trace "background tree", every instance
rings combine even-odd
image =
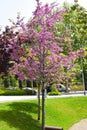
[[[85,19],[87,19],[87,13],[86,9],[85,9],[82,7],[76,2],[76,3],[68,8],[68,9],[66,8],[67,11],[66,12],[64,15],[64,19],[65,27],[70,29],[72,30],[71,34],[71,38],[73,42],[72,41],[73,50],[79,51],[81,47],[83,50],[86,48],[87,44],[86,41],[87,43],[87,23]],[[77,61],[77,63],[81,66],[82,74],[83,79],[84,77],[84,73],[83,73],[85,69],[84,62],[85,61],[84,58],[84,57]],[[84,82],[83,80],[83,84],[84,86]]]
[[[3,76],[1,76],[3,79],[4,83],[4,87],[9,87],[9,80],[8,82],[9,78],[8,79],[9,75],[9,68],[13,65],[9,63],[9,62],[11,58],[10,57],[10,53],[11,51],[8,46],[9,46],[10,41],[9,40],[11,37],[12,39],[14,35],[13,34],[10,30],[11,29],[7,26],[6,25],[5,31],[1,33],[0,38],[0,74]]]

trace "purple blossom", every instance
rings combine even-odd
[[[18,75],[21,80],[25,79],[40,80],[42,75],[44,75],[44,81],[47,82],[51,82],[54,80],[57,82],[67,77],[63,70],[65,69],[63,68],[68,68],[69,65],[72,66],[72,61],[73,61],[79,56],[83,54],[82,48],[79,53],[75,52],[72,51],[71,45],[70,41],[67,41],[67,43],[64,43],[64,39],[67,37],[69,37],[69,30],[65,33],[67,34],[63,34],[60,36],[56,36],[56,35],[58,32],[59,31],[55,29],[55,26],[57,26],[57,22],[62,21],[63,19],[62,14],[66,11],[58,9],[56,4],[55,3],[50,5],[46,4],[47,5],[43,5],[37,0],[37,5],[36,9],[33,13],[33,15],[32,19],[25,24],[18,18],[19,22],[20,28],[17,26],[20,31],[18,33],[11,41],[12,44],[8,46],[13,48],[13,51],[11,55],[12,60],[16,61],[15,62],[15,63],[12,70],[13,73]],[[68,49],[68,50],[67,54],[64,53],[64,44]]]

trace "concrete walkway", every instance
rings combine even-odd
[[[23,100],[30,100],[37,99],[37,95],[33,96],[0,96],[0,103],[5,102],[9,102]],[[49,95],[45,96],[45,97],[49,99],[50,98],[62,98],[73,97],[84,96],[84,94],[68,94],[68,95],[54,96],[47,96]],[[86,94],[85,96],[87,96]]]
[[[87,130],[87,119],[84,119],[79,122],[73,125],[69,130]]]
[[[30,100],[37,99],[37,96],[0,96],[0,103],[5,102],[9,102],[22,100]]]

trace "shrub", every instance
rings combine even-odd
[[[52,90],[50,91],[54,92],[58,92],[58,91],[55,85],[53,85],[52,88]]]
[[[0,89],[0,95],[3,95],[4,94],[4,90],[2,89]]]
[[[53,84],[52,87],[51,92],[48,92],[48,95],[61,95],[61,92],[58,91],[56,87],[56,84]]]
[[[18,95],[36,95],[35,90],[32,94],[32,90],[0,90],[0,95],[13,95],[17,96]]]
[[[25,90],[27,95],[36,95],[38,93],[34,90]]]
[[[51,91],[53,92],[49,92],[48,95],[61,95],[61,92],[57,91]]]

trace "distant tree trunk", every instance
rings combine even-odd
[[[36,81],[33,81],[33,86],[36,87],[37,87],[37,85]]]
[[[14,86],[13,80],[11,76],[9,77],[10,81],[10,86]]]
[[[27,80],[26,81],[26,87],[31,87],[31,81]]]
[[[23,86],[22,87],[22,82],[23,81],[19,80],[18,79],[19,87],[21,90]]]
[[[85,69],[84,74],[85,85],[85,89],[87,90],[87,71]]]
[[[69,82],[68,78],[67,80],[66,85],[66,92],[68,92]]]
[[[84,91],[84,95],[86,95],[85,86],[85,78],[84,69],[83,62],[83,58],[81,58],[81,63],[82,75],[83,86],[84,90],[82,91]]]
[[[4,82],[2,83],[4,83],[4,87],[7,88],[9,87],[9,83],[7,78],[4,78]]]

